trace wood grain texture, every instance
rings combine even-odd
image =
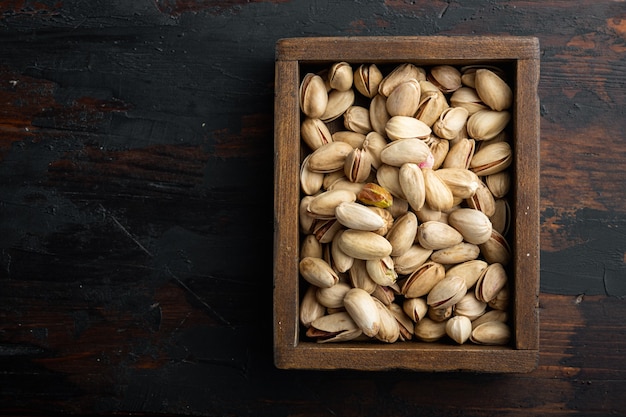
[[[625,127],[626,10],[620,1],[403,1],[359,2],[260,1],[142,0],[132,2],[20,0],[0,2],[0,370],[0,409],[3,415],[48,415],[55,413],[90,415],[251,415],[438,416],[626,415],[625,316],[626,277]],[[436,374],[403,372],[349,372],[279,371],[273,366],[270,246],[273,232],[273,195],[274,45],[278,39],[299,36],[425,35],[472,35],[538,36],[541,50],[539,93],[541,113],[541,269],[539,367],[525,375]]]

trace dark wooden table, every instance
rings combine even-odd
[[[626,4],[620,1],[538,2],[385,1],[381,2],[197,0],[77,1],[22,0],[0,3],[0,411],[3,415],[94,414],[108,415],[297,416],[349,416],[626,415],[626,122]],[[500,375],[454,373],[281,371],[274,368],[272,346],[273,129],[274,45],[282,37],[361,35],[434,35],[492,34],[538,36],[541,46],[541,232],[540,359],[538,369],[528,374]]]

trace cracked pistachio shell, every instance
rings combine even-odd
[[[401,255],[393,257],[394,261],[394,267],[397,273],[401,275],[407,275],[412,273],[425,263],[433,252],[432,250],[423,248],[418,244],[414,243],[410,248]]]
[[[351,288],[344,297],[344,306],[347,312],[364,334],[370,337],[374,337],[378,332],[380,328],[380,313],[374,298],[369,293],[362,289],[358,288]]]
[[[473,292],[468,292],[463,298],[456,303],[454,310],[454,314],[458,316],[466,316],[470,320],[475,320],[486,312],[487,307],[487,303],[477,299]]]
[[[425,190],[426,195],[425,198],[425,203],[431,208],[436,210],[445,211],[449,210],[455,205],[455,200],[451,190],[441,179],[434,170],[423,168],[422,171],[424,176]]]
[[[325,288],[317,288],[316,293],[316,297],[318,302],[322,305],[327,308],[333,308],[337,309],[343,307],[343,299],[348,291],[352,288],[348,283],[343,282],[339,282],[331,287]]]
[[[319,119],[306,117],[301,124],[301,138],[309,147],[313,151],[317,149],[323,145],[333,141],[333,136],[330,132],[326,124]]]
[[[309,285],[300,303],[300,311],[299,315],[300,321],[306,328],[310,327],[311,323],[320,317],[325,316],[326,308],[317,300],[316,293],[318,287],[311,285]]]
[[[328,72],[328,81],[331,88],[338,90],[343,91],[347,90],[351,88],[353,84],[353,72],[352,68],[350,64],[346,62],[339,62],[332,64]]]
[[[386,103],[386,107],[387,111],[390,116],[403,116],[414,117],[416,114],[419,106],[421,90],[419,82],[415,79],[411,79],[398,85],[387,98]]]
[[[472,330],[471,320],[465,316],[456,316],[449,319],[446,323],[446,334],[452,339],[459,344],[465,343],[469,338],[471,334]]]
[[[434,308],[444,308],[455,305],[467,292],[467,288],[465,285],[465,281],[462,277],[454,276],[448,276],[439,281],[431,290],[428,294],[426,303]]]
[[[312,322],[306,333],[307,337],[315,339],[318,343],[337,342],[352,340],[362,335],[362,331],[357,325],[347,312],[338,312],[332,314],[326,315],[319,318]]]
[[[398,205],[398,199],[406,200],[399,182],[399,167],[390,165],[384,163],[376,170],[376,179],[379,185],[391,193],[394,203],[388,208],[393,209]]]
[[[398,323],[400,332],[399,339],[402,341],[412,340],[414,328],[414,323],[408,315],[404,312],[402,307],[395,303],[390,303],[387,307]]]
[[[355,71],[353,75],[354,81],[354,85],[358,92],[366,97],[371,98],[378,93],[378,87],[384,76],[375,64],[361,64]]]
[[[478,245],[486,242],[491,237],[492,225],[490,219],[482,212],[478,210],[470,208],[460,208],[448,214],[448,224],[456,229],[463,237],[466,242]]]
[[[352,105],[345,111],[343,115],[344,121],[344,127],[349,130],[366,135],[373,130],[370,121],[370,110],[364,107],[356,105]]]
[[[343,130],[341,131],[333,132],[332,137],[333,141],[338,141],[345,142],[349,144],[354,148],[363,148],[363,144],[367,135],[348,130]]]
[[[486,144],[486,146],[481,146],[479,150],[475,153],[470,162],[470,169],[478,175],[481,176],[486,176],[498,173],[509,167],[512,161],[512,149],[508,142],[497,142],[492,144]]]
[[[479,246],[480,249],[483,256],[488,263],[500,263],[506,266],[510,261],[512,255],[510,247],[507,240],[498,232],[496,230],[492,230],[492,234],[489,240]]]
[[[376,132],[369,132],[366,136],[362,146],[362,149],[367,152],[371,159],[371,163],[374,168],[378,169],[382,163],[380,158],[380,154],[382,150],[387,144],[387,140],[380,134]]]
[[[432,129],[435,134],[441,138],[450,140],[455,138],[461,131],[464,127],[470,113],[464,107],[449,107],[441,113],[437,121],[433,124]]]
[[[476,92],[483,102],[492,109],[498,111],[505,110],[511,107],[513,100],[513,94],[509,85],[501,78],[493,72],[488,69],[477,69],[475,73],[475,80],[474,80]]]
[[[473,196],[469,198],[465,201],[468,207],[482,211],[485,214],[489,217],[495,213],[495,200],[491,192],[483,181],[480,181],[479,186]]]
[[[398,322],[395,317],[386,305],[376,298],[373,298],[374,302],[379,313],[379,329],[375,336],[376,339],[387,343],[394,343],[400,338],[400,327]]]
[[[385,237],[392,247],[391,256],[399,256],[405,253],[413,244],[416,237],[418,225],[418,220],[415,214],[408,210],[406,213],[396,219],[391,227]]]
[[[422,121],[416,118],[407,116],[391,116],[385,125],[385,132],[388,138],[393,141],[404,139],[426,139],[430,136],[432,129]]]
[[[405,163],[400,167],[399,174],[399,182],[404,195],[405,195],[407,201],[413,210],[418,211],[424,206],[426,196],[424,178],[422,171],[416,163]]]
[[[382,258],[366,260],[366,268],[372,280],[381,286],[387,286],[392,285],[396,282],[397,274],[394,268],[394,262],[390,255]]]
[[[429,306],[427,314],[430,319],[437,322],[444,322],[449,319],[452,315],[454,310],[453,306],[448,306],[444,308],[437,308]]]
[[[390,207],[393,203],[393,197],[390,192],[383,187],[375,183],[366,183],[361,190],[357,195],[357,200],[366,205],[371,206],[382,208]]]
[[[371,294],[372,296],[380,301],[387,306],[393,304],[395,297],[395,292],[391,286],[387,286],[377,285],[375,289]]]
[[[388,240],[381,236],[373,232],[368,231],[352,230],[350,229],[343,232],[337,241],[339,246],[342,251],[353,258],[366,260],[371,259],[377,259],[382,258],[391,254],[392,247]]]
[[[508,280],[506,272],[502,264],[498,263],[493,263],[483,270],[475,288],[475,295],[478,300],[483,301],[487,303],[496,297],[497,293],[504,288]]]
[[[419,267],[405,279],[401,288],[401,293],[407,298],[417,298],[427,295],[433,288],[433,287],[445,277],[445,270],[442,264],[431,261],[427,261]]]
[[[374,131],[381,135],[386,136],[387,134],[385,128],[387,123],[391,117],[388,112],[386,106],[387,98],[379,94],[377,94],[371,99],[369,108],[370,122],[373,131]]]
[[[511,184],[511,174],[508,170],[504,170],[497,173],[492,174],[485,177],[485,183],[496,199],[501,198],[507,195],[510,190]]]
[[[386,97],[387,98],[396,87],[406,81],[413,79],[418,81],[427,79],[425,70],[410,63],[404,63],[397,66],[386,76],[382,79],[379,85],[378,93]]]
[[[472,288],[476,283],[480,277],[482,272],[488,265],[484,260],[476,259],[460,263],[449,268],[446,272],[446,276],[456,275],[464,278],[466,285],[468,289]]]
[[[434,251],[431,256],[431,259],[436,262],[446,265],[451,265],[475,259],[479,256],[480,250],[478,246],[474,244],[466,242],[462,242],[450,247]]]
[[[315,236],[311,234],[307,234],[302,241],[300,249],[300,259],[307,257],[311,257],[322,258],[322,252],[323,254],[322,245]]]
[[[449,104],[445,96],[442,91],[429,81],[421,81],[420,86],[422,91],[418,110],[415,117],[416,117],[428,126],[432,127],[434,123],[438,120],[443,111],[449,108]]]
[[[327,262],[320,258],[306,257],[299,262],[299,270],[303,278],[312,285],[323,288],[328,288],[338,283],[339,279],[337,274]]]
[[[311,232],[322,244],[331,242],[338,231],[340,231],[343,227],[337,220],[333,218],[334,219],[316,219],[313,225],[313,228]]]
[[[471,333],[470,340],[475,343],[485,345],[505,345],[510,341],[511,335],[511,330],[508,325],[499,321],[489,321],[476,326]]]
[[[446,334],[445,328],[446,324],[445,322],[437,322],[427,317],[423,317],[419,322],[417,322],[414,328],[414,336],[418,339],[425,342],[434,342],[443,338]]]
[[[388,143],[381,151],[381,161],[385,164],[400,168],[404,163],[411,163],[420,164],[426,160],[430,153],[430,149],[422,139],[400,139]]]
[[[455,107],[462,107],[468,110],[468,114],[471,115],[475,113],[480,110],[485,110],[490,108],[483,103],[474,88],[464,86],[460,88],[453,93],[450,98],[450,104]]]
[[[328,99],[325,111],[319,118],[326,123],[333,121],[343,115],[348,108],[354,104],[355,98],[354,90],[350,89],[345,91],[333,90],[328,94]]]
[[[346,156],[351,153],[353,149],[350,144],[343,142],[337,142],[333,141],[322,146],[315,150],[310,156],[308,167],[311,171],[321,173],[327,173],[344,169]]]
[[[362,183],[368,178],[371,172],[371,158],[369,154],[361,149],[355,148],[347,155],[344,164],[344,173],[349,181],[357,183]]]
[[[443,162],[443,168],[447,168],[468,169],[472,158],[475,152],[475,140],[473,139],[461,138],[452,144]]]
[[[335,216],[340,223],[347,228],[356,230],[375,231],[381,228],[386,224],[384,219],[366,206],[356,202],[348,201],[343,201],[335,207]]]
[[[322,192],[316,195],[310,202],[307,209],[312,216],[318,219],[328,219],[335,218],[335,210],[338,205],[343,202],[352,202],[356,201],[356,194],[351,191],[338,189],[336,190],[330,190]]]
[[[500,67],[487,65],[469,65],[460,68],[462,84],[475,89],[475,77],[477,70],[482,69],[488,69],[504,79],[505,77],[505,73]]]
[[[392,226],[395,220],[389,210],[383,208],[371,206],[368,206],[368,208],[380,216],[385,222],[384,226],[373,232],[384,237],[388,231]]]
[[[495,230],[503,236],[507,234],[510,226],[511,216],[510,206],[508,202],[505,198],[500,198],[495,200],[495,209],[494,214],[490,218],[492,225],[493,229]]]
[[[504,323],[508,322],[508,313],[503,310],[489,310],[479,317],[472,321],[472,325],[473,329],[479,325],[491,321],[498,321]]]
[[[348,277],[351,284],[354,288],[359,288],[365,291],[370,294],[374,292],[378,286],[372,279],[367,271],[366,264],[365,260],[358,259],[354,259],[353,265],[348,272]]]
[[[299,209],[299,216],[300,230],[305,234],[312,234],[314,224],[316,219],[308,212],[308,207],[310,203],[315,197],[313,196],[305,196],[300,200]]]
[[[417,235],[418,242],[423,248],[437,250],[447,248],[462,242],[463,237],[456,229],[445,223],[437,221],[426,221],[419,225]]]
[[[330,255],[333,262],[332,266],[340,273],[344,273],[350,270],[354,263],[354,258],[347,255],[340,249],[337,243],[338,238],[343,231],[343,229],[336,232],[330,244]]]
[[[329,98],[324,81],[321,76],[311,73],[307,73],[303,78],[299,88],[299,94],[300,108],[305,115],[311,118],[320,118],[326,110]]]
[[[437,175],[448,187],[455,198],[466,199],[474,195],[479,186],[480,180],[476,174],[466,169],[458,168],[441,168],[435,171]]]
[[[428,146],[433,156],[433,163],[431,168],[434,170],[441,168],[447,156],[451,146],[450,141],[436,137],[437,136],[431,134],[428,139],[424,140]]]
[[[490,300],[488,304],[492,309],[501,310],[507,310],[509,303],[510,291],[508,282],[496,295],[493,299]]]
[[[402,309],[407,316],[414,322],[418,322],[423,318],[427,317],[428,310],[428,306],[424,298],[421,297],[417,298],[405,298],[402,304]]]
[[[438,65],[433,67],[432,67],[428,75],[427,79],[439,88],[443,93],[450,93],[455,91],[462,86],[461,79],[461,72],[456,68],[450,65]]]
[[[507,111],[481,110],[469,116],[467,123],[467,132],[470,137],[477,140],[487,140],[492,139],[502,132],[510,120],[512,115]]]
[[[309,169],[309,161],[312,154],[308,154],[305,158],[302,163],[300,169],[300,180],[301,190],[307,195],[312,195],[318,193],[322,189],[324,178],[324,173],[314,172]]]

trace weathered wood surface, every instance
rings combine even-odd
[[[364,416],[465,415],[626,415],[626,242],[626,158],[625,131],[626,7],[621,1],[481,2],[411,1],[361,2],[145,0],[130,2],[21,1],[0,3],[0,412],[5,415],[42,415],[54,412],[96,414]],[[541,227],[540,364],[530,374],[504,375],[279,371],[273,367],[271,262],[272,214],[274,45],[278,38],[303,36],[380,35],[435,35],[494,34],[538,36],[541,46]]]

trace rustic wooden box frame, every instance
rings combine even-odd
[[[538,292],[539,288],[539,103],[537,92],[539,77],[539,42],[533,37],[435,37],[337,37],[280,39],[276,45],[275,82],[274,181],[274,358],[276,367],[284,369],[326,369],[447,371],[462,370],[485,372],[526,372],[536,368],[539,354]],[[514,160],[512,167],[514,183],[511,207],[513,213],[511,246],[513,251],[511,266],[513,273],[513,340],[510,346],[480,346],[469,343],[458,346],[449,343],[399,342],[392,344],[359,342],[330,344],[320,344],[306,341],[301,337],[298,311],[300,300],[298,257],[300,240],[298,213],[299,200],[300,126],[301,114],[299,109],[298,94],[302,65],[328,65],[339,61],[354,63],[374,63],[378,65],[410,62],[423,66],[439,64],[466,65],[477,63],[503,64],[512,68],[511,78],[515,97],[512,118]]]

